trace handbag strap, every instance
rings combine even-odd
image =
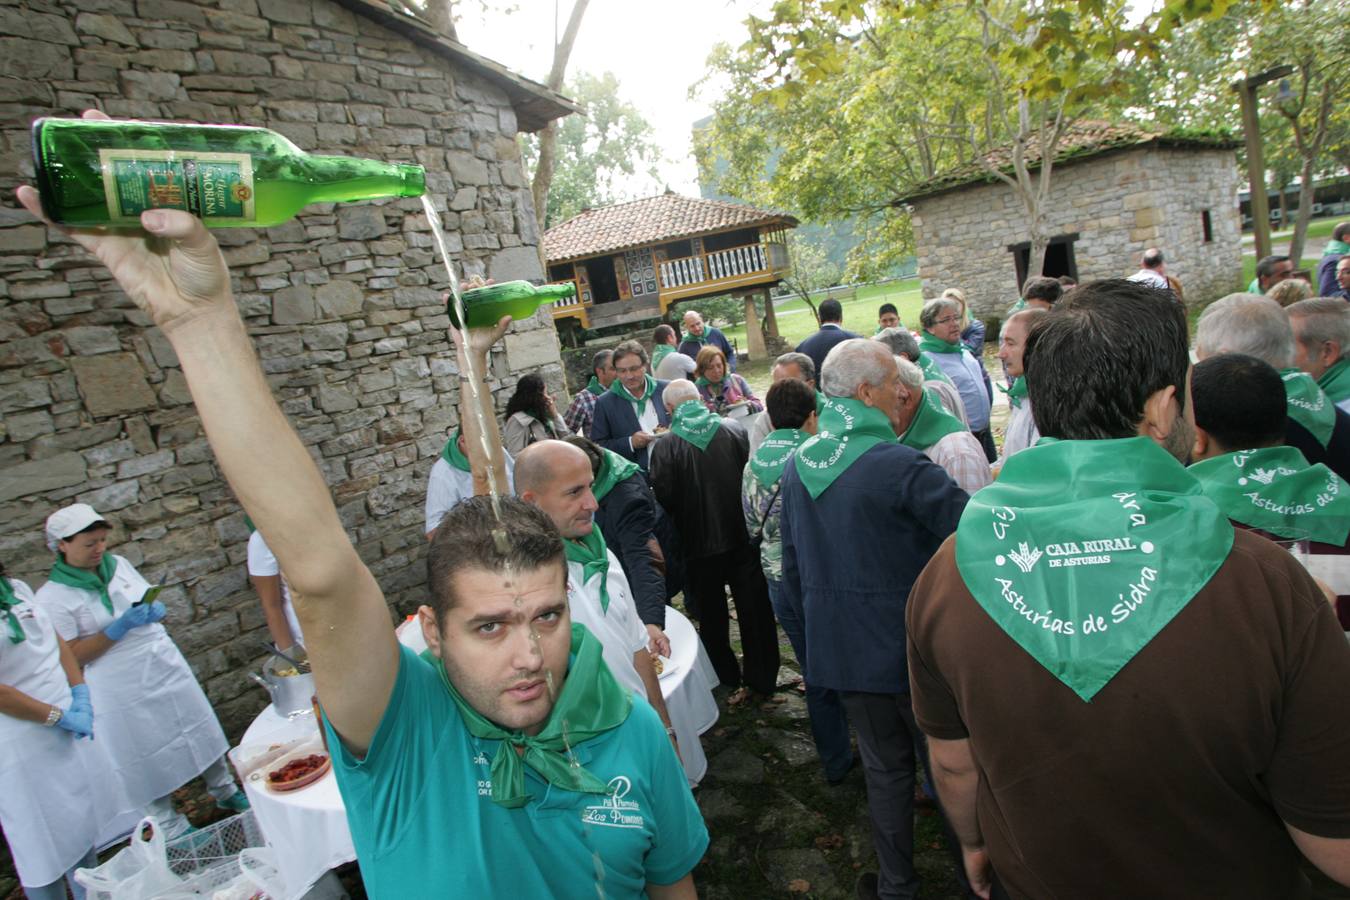
[[[764,513],[760,520],[759,525],[756,531],[751,537],[751,541],[760,541],[762,537],[771,510],[778,497],[782,483],[781,478],[776,485],[767,505],[765,507]]]

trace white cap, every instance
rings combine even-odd
[[[56,552],[60,541],[70,538],[97,523],[107,524],[106,520],[90,505],[83,503],[76,503],[59,510],[48,517],[44,526],[48,548]]]

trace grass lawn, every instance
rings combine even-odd
[[[877,307],[889,301],[897,306],[902,322],[912,328],[917,327],[922,300],[918,278],[900,280],[858,287],[857,298],[843,303],[844,328],[869,336],[876,328]],[[817,330],[816,322],[806,304],[801,299],[781,299],[775,305],[780,335],[793,346]],[[748,346],[744,324],[721,329],[740,349]],[[818,303],[825,298],[825,292],[819,292],[812,297]]]
[[[1324,240],[1330,238],[1335,226],[1345,219],[1332,217],[1313,220],[1309,225],[1305,241],[1310,242]],[[1293,228],[1273,230],[1271,236],[1273,241],[1287,241],[1293,236]],[[1250,233],[1243,233],[1244,244],[1254,243],[1254,236]]]

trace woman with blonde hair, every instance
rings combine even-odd
[[[755,395],[744,378],[733,372],[728,372],[726,357],[721,349],[708,344],[697,354],[695,371],[696,383],[703,403],[710,411],[723,416],[734,403],[746,402],[750,413],[763,412],[763,404]]]
[[[1288,278],[1273,285],[1266,293],[1282,307],[1288,307],[1294,303],[1311,298],[1315,295],[1312,286],[1300,278]]]

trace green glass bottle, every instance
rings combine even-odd
[[[145,208],[186,209],[212,227],[267,227],[287,221],[308,203],[420,196],[426,188],[423,167],[347,157],[309,155],[280,134],[258,127],[115,120],[40,118],[33,123],[32,134],[37,184],[44,212],[52,221],[73,226],[134,226]]]
[[[517,280],[467,290],[462,293],[462,302],[468,324],[470,328],[494,326],[503,316],[509,315],[516,321],[530,317],[545,303],[572,297],[577,292],[574,283],[548,284],[536,287],[527,281]],[[460,327],[452,296],[447,302],[447,309],[452,325]]]

